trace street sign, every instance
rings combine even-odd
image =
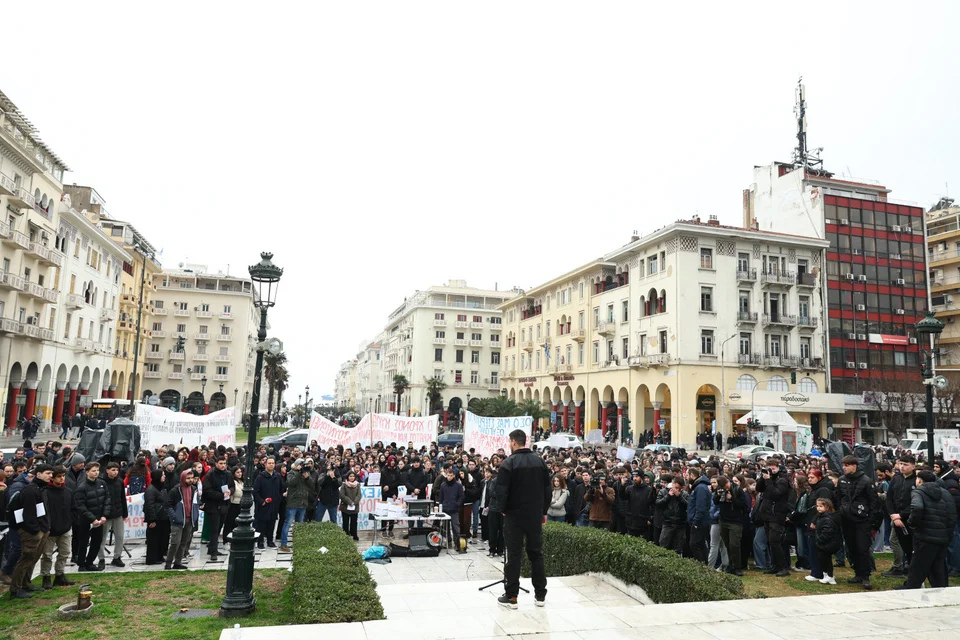
[[[662,419],[658,420],[658,427],[662,428],[665,427],[666,423],[666,421],[665,419]]]
[[[20,394],[16,396],[15,400],[15,404],[21,406],[25,406],[26,404],[26,396],[22,394]]]
[[[557,412],[555,411],[551,411],[551,413],[550,420],[552,424],[556,423],[557,417]]]

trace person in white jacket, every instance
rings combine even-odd
[[[565,522],[566,509],[565,506],[569,493],[566,487],[565,480],[558,475],[555,475],[552,481],[552,493],[550,505],[547,511],[548,520],[558,522]]]

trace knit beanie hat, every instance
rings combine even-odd
[[[75,453],[70,459],[69,466],[72,466],[78,464],[85,464],[86,460],[84,456],[79,453]]]
[[[166,457],[163,461],[163,462],[162,466],[165,467],[172,464],[174,465],[176,464],[176,460],[172,457]]]

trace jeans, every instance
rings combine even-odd
[[[584,527],[588,526],[588,517],[586,513],[582,513],[576,518],[575,526]]]
[[[730,559],[728,551],[728,547],[721,537],[721,524],[712,524],[710,528],[710,544],[707,565],[711,568],[716,568],[716,564],[719,556],[721,562],[721,566],[725,569],[730,567]],[[739,544],[739,534],[737,538]]]
[[[338,504],[328,506],[318,502],[315,511],[315,522],[322,522],[324,515],[328,516],[330,522],[337,523]]]
[[[472,533],[475,538],[477,534],[480,518],[480,501],[476,500],[473,504],[472,511]]]
[[[21,540],[18,529],[14,527],[9,527],[7,534],[7,549],[6,562],[3,568],[3,575],[11,576],[16,565],[19,561],[22,550]]]
[[[450,516],[450,532],[453,544],[459,548],[459,542],[461,530],[460,523],[460,513],[458,509],[451,510],[443,509],[444,513]]]
[[[286,517],[283,526],[281,537],[281,546],[288,546],[288,537],[290,528],[294,522],[304,522],[306,513],[306,508],[286,508]]]
[[[753,545],[753,552],[755,564],[755,568],[765,570],[770,568],[770,556],[765,527],[756,527]]]
[[[815,530],[806,529],[803,533],[803,537],[810,569],[810,575],[817,578],[823,578],[823,569],[820,563],[820,555],[815,543]]]
[[[505,595],[512,598],[517,598],[520,585],[521,553],[526,539],[525,549],[531,566],[531,576],[536,600],[543,600],[547,592],[547,585],[542,548],[542,522],[540,518],[526,519],[507,516],[504,520],[504,536],[506,551],[504,574],[505,586]]]
[[[722,542],[721,547],[724,551],[724,554],[729,556],[724,563],[728,571],[736,571],[741,569],[741,539],[743,531],[742,525],[731,522],[721,522],[718,526],[718,536]]]
[[[549,521],[562,523],[565,522],[565,516],[556,516],[548,515],[547,518]]]

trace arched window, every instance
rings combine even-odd
[[[639,312],[641,317],[645,317],[647,315],[646,297],[641,295],[640,300],[640,305]]]
[[[816,382],[812,379],[808,377],[805,377],[800,379],[798,386],[798,391],[802,393],[818,393],[818,386]]]
[[[768,382],[767,386],[767,390],[772,391],[780,391],[784,392],[788,391],[788,384],[786,378],[779,376],[773,376]]]
[[[40,191],[38,187],[37,189],[35,189],[34,197],[35,203],[39,204],[41,202],[42,198],[41,192]]]
[[[666,293],[665,289],[660,291],[660,297],[658,301],[659,313],[665,313],[667,309],[666,308]]]
[[[757,381],[752,375],[748,374],[742,374],[738,379],[736,385],[736,389],[739,391],[753,391],[755,385]]]
[[[647,299],[647,311],[645,315],[652,315],[658,313],[657,308],[657,301],[658,295],[656,289],[652,289],[648,292]]]

